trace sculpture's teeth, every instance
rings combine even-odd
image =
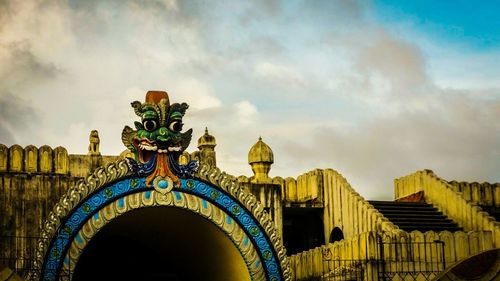
[[[168,147],[168,151],[175,151],[177,152],[181,150],[182,149],[181,146],[177,146],[173,147]]]
[[[142,143],[138,144],[138,147],[143,150],[154,151],[156,151],[158,149],[156,145],[150,145],[145,143]]]

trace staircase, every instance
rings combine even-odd
[[[398,226],[401,229],[408,232],[415,230],[423,232],[430,231],[449,231],[451,232],[464,230],[458,226],[459,225],[447,217],[431,204],[416,202],[377,201],[367,201],[372,205],[388,219],[394,224]]]

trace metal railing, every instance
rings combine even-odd
[[[27,279],[31,276],[40,275],[41,268],[35,268],[36,252],[38,243],[49,239],[38,237],[16,236],[0,236],[0,264],[9,268],[22,278]],[[60,272],[60,280],[68,280],[69,273],[66,269]],[[59,241],[55,241],[55,243],[60,243]]]
[[[415,242],[411,241],[405,242],[380,242],[379,244],[381,263],[379,274],[379,280],[391,280],[395,279],[408,280],[432,280],[435,276],[446,268],[446,261],[443,241],[436,240],[431,242]]]
[[[362,260],[351,260],[331,259],[323,260],[323,273],[321,277],[313,280],[330,281],[344,281],[367,280],[376,280],[372,278],[378,278],[377,274],[378,270],[378,261],[366,259]]]
[[[376,280],[388,281],[393,280],[431,280],[446,268],[446,264],[444,246],[444,242],[438,240],[431,242],[415,242],[411,241],[403,242],[385,242],[381,240],[378,243],[378,251],[374,257],[370,259],[366,258],[353,260],[339,259],[334,257],[329,249],[323,252],[322,273],[320,277],[310,278],[310,280],[333,281]]]
[[[8,236],[0,236],[0,264],[9,268],[13,270],[15,273],[24,278],[34,271],[35,271],[34,264],[35,254],[37,242],[41,239],[38,237],[30,237]]]

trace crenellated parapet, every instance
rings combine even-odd
[[[8,156],[9,154],[8,147],[2,144],[0,144],[0,172],[4,172],[8,171]]]
[[[323,173],[324,198],[325,210],[324,216],[325,236],[330,237],[330,233],[336,226],[343,230],[345,238],[354,237],[364,232],[373,231],[389,233],[396,235],[403,232],[385,217],[357,192],[354,189],[342,175],[336,171],[331,169],[326,169]]]
[[[284,178],[276,177],[272,179],[273,183],[281,185],[284,207],[314,207],[323,208],[323,215],[324,235],[325,241],[330,241],[332,229],[337,228],[341,229],[346,238],[353,237],[367,231],[382,231],[392,233],[398,233],[402,231],[386,218],[366,200],[358,193],[354,189],[341,174],[334,170],[330,169],[315,169],[299,176],[295,179],[291,177]],[[244,177],[238,179],[242,181],[248,180]]]
[[[485,182],[481,183],[475,182],[465,182],[450,181],[448,182],[455,191],[461,193],[464,199],[474,204],[485,206],[496,207],[500,207],[500,183],[491,183]]]
[[[10,147],[0,144],[0,173],[27,173],[31,174],[42,173],[50,174],[52,173],[64,175],[69,173],[69,156],[67,150],[63,147],[57,147],[54,149],[48,146],[43,146],[39,148],[32,145],[29,145],[24,148],[17,144]]]
[[[106,165],[123,157],[120,156],[105,156],[96,153],[83,155],[73,154],[68,154],[66,148],[59,146],[55,148],[45,145],[38,148],[30,144],[24,148],[17,144],[10,147],[0,144],[0,173],[8,173],[12,175],[17,175],[26,174],[35,175],[39,174],[44,175],[57,175],[75,177],[79,178],[84,177],[101,165]]]
[[[318,206],[323,206],[323,170],[319,169],[313,170],[298,176],[297,178],[288,177],[284,179],[279,177],[274,178],[273,181],[281,184],[283,188],[283,198],[286,204],[293,204],[295,205],[308,202],[310,204]]]
[[[497,222],[495,218],[491,216],[480,207],[467,200],[462,193],[457,191],[457,188],[448,182],[440,178],[430,170],[423,170],[394,180],[395,188],[395,196],[396,200],[420,192],[424,192],[425,201],[432,204],[449,217],[458,223],[460,227],[463,227],[465,231],[492,231],[492,236],[493,244],[496,248],[500,246],[500,222]]]

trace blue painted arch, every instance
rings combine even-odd
[[[73,240],[84,224],[102,208],[116,201],[120,204],[120,199],[127,195],[140,192],[145,192],[147,196],[155,192],[153,188],[147,187],[145,183],[145,178],[135,177],[130,177],[105,185],[83,199],[76,207],[72,209],[61,223],[50,243],[42,267],[41,280],[58,280],[67,252]],[[284,280],[282,270],[279,259],[265,231],[254,216],[235,198],[220,188],[199,179],[191,178],[181,180],[181,186],[172,190],[175,197],[182,193],[188,193],[208,201],[218,207],[231,217],[245,232],[254,246],[263,264],[267,280],[277,281]]]

